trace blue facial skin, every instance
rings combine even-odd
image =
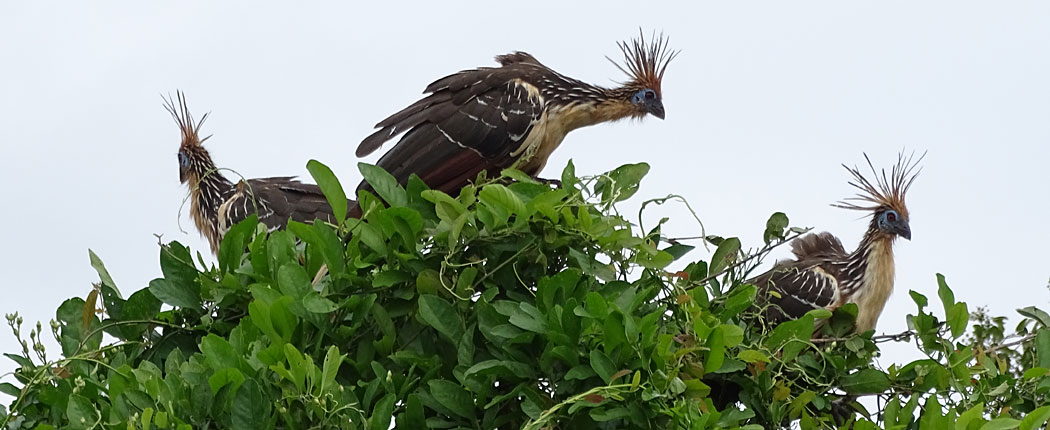
[[[632,98],[632,102],[637,105],[642,107],[644,111],[660,119],[664,119],[665,115],[664,107],[660,99],[654,90],[650,89],[644,89],[635,93],[635,94]]]
[[[184,153],[181,151],[177,154],[180,167],[180,182],[186,183],[188,176],[187,174],[191,167],[190,162],[190,158]]]
[[[903,219],[897,211],[890,209],[888,209],[878,214],[877,219],[877,225],[880,230],[889,233],[898,235],[909,240],[911,239],[911,234],[910,227],[907,221]]]

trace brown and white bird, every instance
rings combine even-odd
[[[187,106],[184,94],[177,91],[178,107],[170,98],[164,98],[164,107],[172,115],[182,133],[178,157],[180,181],[188,185],[191,204],[191,217],[202,236],[208,240],[213,253],[217,254],[221,239],[232,226],[253,214],[258,214],[258,220],[267,226],[270,231],[284,228],[290,219],[301,222],[312,222],[316,219],[334,222],[333,212],[325,197],[317,185],[299,183],[294,177],[276,177],[241,180],[234,183],[221,174],[202,143],[212,136],[200,138],[199,132],[208,115],[195,122]]]
[[[895,272],[893,245],[898,236],[911,240],[910,218],[905,202],[905,195],[921,169],[916,168],[922,157],[913,163],[913,157],[901,155],[888,177],[884,169],[878,173],[865,153],[865,157],[874,176],[874,181],[865,178],[857,167],[844,166],[854,178],[849,184],[861,191],[858,195],[833,205],[841,208],[871,212],[871,221],[859,245],[853,252],[846,251],[839,239],[827,232],[806,235],[792,242],[792,251],[797,259],[781,261],[770,271],[747,282],[759,287],[756,305],[763,309],[768,321],[779,321],[800,317],[810,310],[821,309],[833,310],[847,303],[855,303],[858,308],[855,330],[861,332],[874,329],[890,295],[893,291]]]
[[[649,43],[643,38],[619,44],[625,59],[624,66],[612,62],[630,78],[616,88],[603,88],[565,76],[544,65],[529,53],[517,52],[495,57],[501,67],[483,67],[459,72],[437,80],[425,89],[429,95],[378,123],[379,130],[362,141],[356,152],[357,157],[364,157],[379,149],[383,143],[402,133],[404,137],[376,162],[404,184],[413,172],[433,189],[455,193],[484,170],[492,178],[503,169],[512,167],[534,176],[543,168],[548,158],[571,130],[595,124],[627,118],[641,118],[649,114],[661,119],[665,116],[661,84],[667,65],[678,53],[669,49],[662,35]],[[363,181],[358,189],[371,189]]]

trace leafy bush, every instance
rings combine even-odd
[[[18,363],[17,384],[0,383],[0,391],[16,397],[2,423],[5,428],[228,428],[465,429],[774,428],[786,426],[876,428],[1040,428],[1050,415],[1050,315],[1030,307],[1014,333],[1006,333],[1003,319],[976,313],[978,325],[967,335],[969,312],[938,275],[940,307],[912,291],[918,310],[907,318],[911,331],[894,336],[850,335],[856,307],[813,312],[798,320],[767,328],[751,314],[755,288],[742,282],[768,251],[805,231],[789,228],[786,215],[775,213],[764,228],[765,247],[745,253],[738,238],[705,237],[715,248],[710,261],[695,261],[674,274],[664,269],[693,248],[662,236],[659,226],[643,232],[616,212],[615,204],[633,195],[649,166],[628,164],[599,177],[577,179],[570,162],[556,189],[509,170],[499,180],[465,188],[457,197],[428,189],[415,177],[404,189],[378,167],[360,166],[381,198],[360,194],[363,218],[341,220],[340,225],[290,223],[287,230],[269,233],[252,218],[237,225],[226,235],[214,267],[176,241],[160,246],[161,277],[125,299],[96,255],[90,254],[101,280],[86,298],[70,298],[59,307],[50,329],[61,346],[62,359],[49,359],[40,341],[40,323],[24,339],[21,316],[8,315],[8,322],[24,348],[4,355]],[[876,366],[880,342],[912,342],[926,358],[902,365]],[[333,203],[345,198],[329,169],[313,161],[309,168]],[[814,336],[817,318],[830,319]]]

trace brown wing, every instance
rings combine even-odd
[[[793,254],[795,255],[797,260],[818,259],[837,259],[848,254],[840,240],[829,232],[820,232],[822,233],[808,234],[792,241],[791,245]]]
[[[839,300],[839,282],[842,265],[836,263],[847,259],[848,255],[838,239],[829,233],[824,233],[807,235],[792,242],[792,249],[798,260],[792,261],[781,261],[771,270],[749,281],[759,289],[755,305],[763,308],[767,321],[777,322],[800,317],[810,310],[831,307]]]
[[[304,184],[291,177],[273,177],[267,178],[250,179],[236,186],[236,191],[224,205],[228,207],[225,218],[231,221],[227,226],[231,226],[257,211],[260,221],[272,231],[285,228],[289,220],[309,223],[319,219],[329,222],[335,222],[333,212],[325,197],[318,186],[311,184]],[[354,205],[354,201],[348,200],[348,206]]]
[[[378,131],[363,140],[357,151],[357,156],[364,156],[376,150],[386,141],[403,132],[405,136],[376,163],[404,184],[413,172],[431,187],[450,193],[455,192],[482,171],[509,167],[515,159],[511,154],[523,142],[542,115],[544,99],[530,82],[537,82],[552,73],[526,54],[517,53],[508,58],[506,66],[499,68],[483,68],[465,71],[445,77],[431,84],[426,90],[430,95],[377,124]],[[363,181],[358,189],[370,189]]]

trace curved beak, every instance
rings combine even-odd
[[[909,224],[906,222],[900,222],[895,225],[894,232],[900,236],[908,240],[911,240],[911,232]]]
[[[656,117],[662,120],[665,118],[665,110],[661,100],[655,100],[647,104],[647,112]]]
[[[187,175],[187,169],[180,169],[179,172],[179,178],[181,183],[186,183],[188,178]]]

